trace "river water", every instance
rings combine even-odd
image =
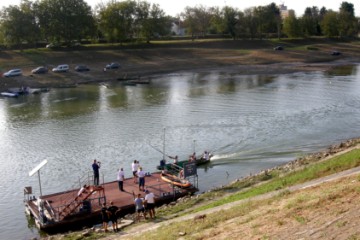
[[[185,160],[194,150],[199,153],[210,149],[215,155],[211,163],[198,169],[200,192],[205,191],[267,168],[282,164],[308,153],[315,152],[346,139],[360,137],[360,66],[338,68],[331,72],[296,73],[277,76],[247,76],[219,71],[202,73],[187,72],[154,78],[150,85],[123,86],[118,83],[103,85],[83,85],[76,88],[54,89],[47,93],[24,96],[16,99],[0,98],[0,163],[1,172],[0,185],[1,239],[29,239],[40,234],[26,219],[23,204],[23,187],[32,185],[35,196],[40,194],[37,174],[29,178],[29,172],[46,158],[49,162],[41,170],[42,194],[48,194],[77,186],[78,178],[89,173],[94,158],[102,162],[101,172],[106,181],[115,180],[117,169],[124,166],[127,178],[131,176],[131,162],[137,158],[146,171],[155,171],[164,150],[167,155],[176,155]]]

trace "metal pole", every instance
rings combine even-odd
[[[164,142],[163,143],[163,158],[165,161],[165,136],[166,128],[164,128],[164,134],[163,138]]]
[[[193,140],[194,144],[193,148],[194,146],[194,151],[192,152],[196,153],[195,148],[196,150],[196,145],[195,147],[196,143],[196,140]]]
[[[40,196],[42,196],[42,192],[41,183],[40,174],[40,170],[38,170],[38,177],[40,189]]]

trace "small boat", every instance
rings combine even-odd
[[[136,80],[130,80],[128,81],[136,84],[150,84],[150,79],[138,79]]]
[[[48,92],[51,90],[48,88],[31,88],[27,91],[31,94],[36,94]]]
[[[0,95],[6,97],[17,97],[20,95],[18,93],[8,92],[1,92]]]
[[[134,82],[130,81],[124,81],[123,80],[122,85],[127,86],[135,86],[138,85]]]
[[[14,93],[20,95],[27,94],[29,93],[29,89],[31,88],[28,87],[22,87],[18,88],[9,88],[7,91],[7,92],[12,93]]]
[[[178,166],[182,168],[183,168],[185,163],[189,163],[191,161],[187,160],[179,161],[176,163],[165,163],[164,160],[161,160],[159,165],[157,167],[158,170],[167,170],[172,168],[172,165],[176,164]],[[203,156],[200,157],[195,160],[194,160],[197,166],[206,164],[210,162],[211,158],[214,155],[210,154],[208,158],[204,158]]]
[[[161,173],[161,178],[162,180],[171,184],[177,186],[181,188],[187,188],[192,186],[192,185],[188,180],[179,178],[179,177],[166,173],[162,172],[164,173]]]

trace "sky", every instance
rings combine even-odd
[[[175,16],[184,10],[185,6],[193,7],[198,5],[202,5],[208,7],[219,6],[220,8],[226,5],[232,7],[237,8],[242,11],[247,8],[257,6],[264,6],[269,4],[273,2],[276,4],[283,4],[289,8],[287,9],[294,9],[297,16],[301,16],[304,12],[305,8],[315,6],[319,8],[324,7],[331,10],[338,11],[341,4],[344,1],[348,2],[353,4],[355,9],[355,15],[360,18],[360,1],[356,0],[312,0],[287,0],[289,1],[281,0],[283,1],[275,0],[209,0],[146,0],[147,2],[159,4],[166,14],[173,16]],[[18,5],[20,2],[20,0],[0,0],[0,8],[4,7],[11,5]],[[109,0],[85,0],[89,5],[93,7],[99,3],[107,3]]]

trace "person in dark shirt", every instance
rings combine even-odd
[[[117,223],[119,208],[117,206],[113,205],[113,204],[112,200],[110,203],[110,207],[108,209],[109,214],[110,212],[109,216],[110,214],[110,221],[112,222],[112,226],[114,231],[115,232],[119,231],[118,226],[118,221]]]
[[[99,184],[99,176],[100,162],[96,162],[98,161],[95,159],[92,165],[94,176],[94,185],[98,186]]]
[[[101,213],[103,224],[104,231],[106,232],[109,230],[107,230],[109,219],[109,214],[108,210],[106,206],[106,203],[103,203],[101,211]]]

